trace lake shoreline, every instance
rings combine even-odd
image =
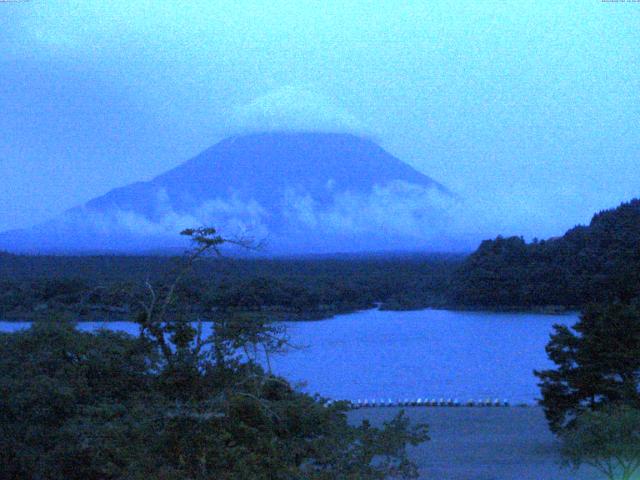
[[[555,305],[524,307],[514,306],[492,307],[470,306],[450,304],[440,304],[418,309],[409,308],[407,309],[401,308],[385,308],[384,305],[379,309],[383,311],[410,311],[433,310],[443,310],[463,312],[492,313],[518,313],[529,314],[552,315],[571,315],[579,313],[582,309],[578,306],[567,306]]]
[[[529,307],[500,307],[494,308],[474,307],[459,305],[435,305],[418,308],[386,308],[384,303],[377,302],[369,308],[360,308],[323,311],[295,312],[297,313],[246,310],[225,312],[229,315],[263,315],[272,317],[275,322],[314,322],[334,319],[337,316],[354,314],[369,311],[396,312],[447,311],[477,313],[491,313],[500,314],[509,313],[556,316],[561,315],[578,315],[581,309],[577,307],[549,306]],[[97,313],[89,316],[83,315],[78,319],[71,318],[71,312],[61,312],[57,311],[49,313],[28,313],[24,315],[10,314],[0,317],[0,321],[11,322],[31,322],[72,321],[77,323],[92,322],[102,322],[106,323],[127,321],[136,322],[126,314],[119,316],[114,312],[108,312],[107,319]],[[213,322],[211,318],[202,318],[202,322]],[[197,314],[193,313],[197,320],[182,320],[188,322],[198,321]]]

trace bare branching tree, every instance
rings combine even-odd
[[[149,280],[144,281],[148,299],[139,302],[143,312],[139,319],[142,335],[148,337],[158,345],[166,361],[170,362],[181,353],[179,348],[189,348],[190,354],[196,358],[200,356],[207,345],[211,344],[217,365],[223,365],[225,357],[241,348],[249,360],[257,361],[259,349],[266,356],[269,372],[270,368],[269,354],[284,348],[288,344],[282,328],[271,324],[263,318],[237,316],[231,317],[219,316],[213,320],[213,333],[207,339],[203,335],[202,319],[199,317],[195,328],[189,323],[169,318],[172,306],[176,300],[176,290],[193,268],[198,260],[208,255],[222,256],[221,246],[227,244],[249,251],[259,251],[265,245],[248,236],[227,238],[219,234],[215,228],[201,227],[202,228],[182,230],[181,235],[189,237],[192,243],[192,248],[186,251],[174,272],[168,286],[162,291],[153,286]],[[168,334],[173,334],[173,343],[169,339]],[[181,342],[174,341],[178,337],[182,338]]]

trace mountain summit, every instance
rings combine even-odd
[[[252,134],[227,138],[179,166],[147,182],[138,182],[109,192],[48,222],[29,229],[0,233],[0,249],[34,252],[107,251],[136,252],[167,249],[184,245],[178,234],[184,228],[204,225],[216,227],[226,235],[248,235],[266,239],[269,253],[319,253],[417,249],[436,250],[447,249],[446,226],[449,207],[456,201],[446,188],[388,153],[372,140],[345,133],[280,133]]]

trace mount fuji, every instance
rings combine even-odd
[[[264,132],[230,136],[177,167],[149,181],[134,183],[111,191],[42,224],[26,229],[0,233],[0,249],[17,252],[61,253],[114,252],[130,253],[156,251],[184,246],[184,240],[177,234],[185,227],[214,226],[226,236],[242,235],[266,240],[266,251],[273,254],[351,252],[395,250],[449,251],[456,241],[447,234],[447,227],[457,198],[442,185],[390,154],[369,138],[350,133],[293,132]]]

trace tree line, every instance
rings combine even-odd
[[[422,255],[417,254],[386,257],[364,256],[360,257],[255,259],[239,258],[208,258],[195,265],[187,280],[176,287],[173,311],[191,309],[192,313],[205,317],[218,312],[266,312],[288,318],[315,318],[372,307],[379,302],[386,309],[412,309],[443,304],[450,277],[462,257],[454,255]],[[6,255],[0,257],[0,318],[29,319],[47,316],[54,312],[63,312],[74,318],[134,318],[139,304],[146,291],[141,287],[147,280],[158,289],[165,288],[181,258],[118,256],[22,256]]]
[[[528,244],[522,237],[500,237],[482,242],[478,249],[465,260],[452,277],[449,293],[450,301],[452,305],[491,308],[528,308],[553,305],[569,308],[579,308],[590,303],[629,302],[640,295],[640,199],[635,199],[614,209],[602,211],[594,215],[588,226],[578,226],[566,232],[563,236],[546,240],[534,240]]]

